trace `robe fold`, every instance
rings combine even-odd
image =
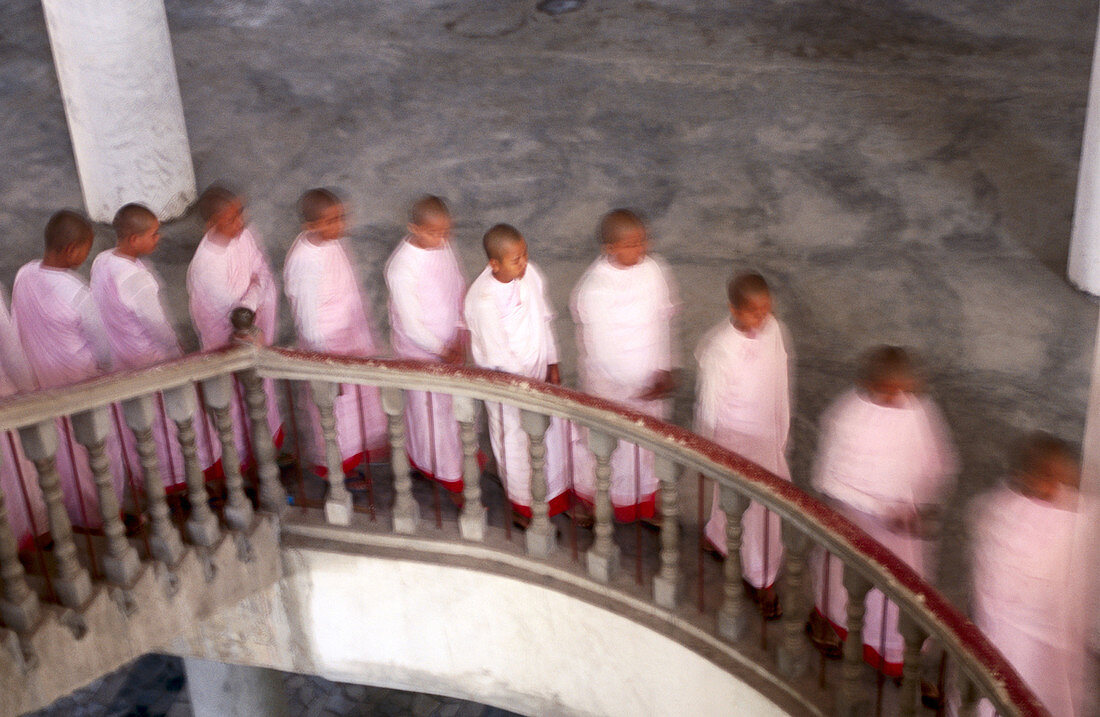
[[[298,335],[300,348],[311,351],[358,357],[371,357],[379,353],[371,320],[367,314],[357,278],[343,239],[313,243],[309,233],[301,233],[286,256],[284,271],[284,283]],[[381,406],[379,390],[375,387],[341,383],[334,405],[336,435],[344,470],[349,471],[365,459],[369,462],[385,453],[387,445],[387,420]],[[325,447],[318,411],[313,401],[305,401],[312,429],[310,459],[319,474],[326,475]]]
[[[36,536],[48,535],[49,527],[45,507],[34,466],[23,454],[17,431],[11,430],[0,436],[0,489],[3,493],[9,525],[21,551],[29,547]],[[35,381],[20,342],[18,334],[7,308],[7,301],[0,296],[0,396],[7,396],[19,392],[35,390]]]
[[[277,337],[276,315],[278,296],[276,284],[260,242],[250,227],[246,227],[239,236],[223,244],[208,232],[199,243],[188,269],[187,280],[190,313],[203,350],[218,348],[231,343],[233,331],[229,316],[234,309],[242,306],[255,311],[255,325],[260,331],[265,345],[271,345]],[[250,436],[251,424],[243,398],[243,388],[235,378],[230,412],[234,425],[235,443],[243,466],[251,465],[253,461]],[[266,378],[263,382],[266,398],[268,427],[278,447],[282,445],[283,432],[273,380]]]
[[[119,369],[138,369],[180,356],[181,352],[175,332],[160,301],[161,280],[154,270],[141,260],[122,256],[113,249],[98,254],[92,266],[90,284],[92,296],[102,317],[115,366]],[[153,432],[161,477],[168,491],[186,489],[186,472],[175,426],[167,414],[162,396],[155,396]],[[210,478],[220,455],[220,446],[209,441],[214,429],[211,425],[208,430],[196,430],[196,446],[201,467]],[[131,466],[140,466],[137,450],[127,455]],[[208,420],[201,411],[195,418],[200,421]]]
[[[938,503],[956,470],[956,462],[946,425],[935,403],[925,397],[905,396],[902,407],[878,406],[854,389],[838,398],[823,416],[819,451],[813,471],[813,486],[837,505],[838,509],[922,576],[927,576],[927,540],[888,527],[888,518],[900,511],[920,511]],[[900,675],[905,643],[898,629],[898,608],[874,588],[866,595],[863,634],[865,661],[891,676]],[[838,559],[817,548],[812,558],[816,607],[842,635],[846,634],[846,593],[843,586],[843,565]]]
[[[407,236],[393,252],[385,267],[385,278],[389,293],[389,308],[393,350],[398,357],[437,362],[447,346],[454,342],[464,328],[462,313],[466,284],[450,241],[437,249],[418,248]],[[458,425],[453,415],[451,395],[411,390],[405,392],[406,448],[411,465],[453,492],[461,492],[463,457]]]
[[[674,319],[679,310],[677,294],[668,271],[660,261],[649,255],[632,267],[617,267],[605,254],[589,266],[574,291],[570,305],[576,325],[582,388],[586,392],[658,418],[667,419],[670,413],[670,400],[644,400],[638,397],[651,387],[659,373],[671,371],[677,367],[674,339]],[[653,452],[621,440],[611,457],[610,495],[616,518],[625,521],[653,517],[655,510],[655,495],[660,483],[655,474]],[[575,487],[579,499],[591,505],[595,496],[594,473],[586,470],[576,472]]]
[[[545,293],[545,280],[535,265],[529,262],[524,277],[505,283],[496,280],[488,266],[473,282],[466,295],[464,315],[470,334],[472,356],[476,365],[536,380],[545,380],[549,365],[558,362],[557,348],[552,329],[554,314]],[[486,401],[490,440],[500,475],[513,508],[523,515],[531,515],[531,479],[530,442],[521,425],[519,408]],[[566,509],[569,505],[571,480],[566,441],[573,432],[562,419],[552,418],[545,436],[546,495],[551,515]]]
[[[741,332],[728,319],[711,329],[700,342],[696,355],[699,365],[695,419],[695,432],[735,452],[786,480],[791,480],[786,454],[790,422],[790,403],[789,356],[783,326],[771,315],[753,336]],[[742,576],[757,589],[773,586],[778,575],[783,555],[780,517],[752,500],[742,516]],[[704,528],[707,538],[724,556],[727,552],[726,515],[722,512],[717,484],[714,490],[710,519]]]
[[[1078,510],[1076,490],[1064,489],[1050,502],[1028,497],[1005,486],[982,498],[973,514],[973,620],[1011,664],[1052,715],[1071,717],[1084,715],[1084,693],[1087,671],[1086,636],[1091,633],[1093,612],[1089,609],[1095,586],[1089,583],[1093,567],[1090,557],[1095,557],[1095,547],[1082,548],[1080,524],[1087,514]],[[993,715],[992,706],[983,701],[978,714]],[[1093,505],[1086,518],[1095,524],[1096,512]]]
[[[102,321],[88,287],[76,272],[46,267],[38,260],[23,266],[18,272],[13,286],[12,315],[27,359],[39,387],[45,389],[67,386],[109,371],[112,367],[111,351]],[[99,528],[102,524],[95,484],[86,449],[75,440],[69,417],[55,419],[58,444],[55,458],[67,511],[73,526],[91,529]],[[116,492],[121,499],[128,494],[123,489],[130,488],[127,503],[133,504],[135,485],[127,486],[129,476],[140,484],[140,472],[127,471],[119,440],[132,442],[132,435],[113,420],[114,429],[108,433],[105,443]],[[111,406],[112,415],[117,415],[117,406]]]

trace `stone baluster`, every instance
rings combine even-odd
[[[844,570],[843,583],[847,592],[847,634],[843,650],[843,663],[841,667],[841,684],[837,694],[837,714],[854,717],[866,714],[869,708],[870,696],[862,679],[864,669],[863,654],[863,625],[865,613],[865,598],[871,587],[871,583],[850,566],[845,565]]]
[[[150,548],[155,558],[169,566],[176,566],[183,555],[184,548],[177,531],[172,522],[160,469],[153,432],[156,412],[153,396],[143,395],[123,402],[122,406],[127,424],[133,432],[144,478],[144,485],[147,501],[147,509],[151,519]]]
[[[106,439],[112,428],[109,407],[99,407],[73,416],[71,420],[75,437],[88,451],[90,468],[93,473],[106,542],[106,553],[102,559],[105,575],[111,583],[124,588],[132,586],[140,573],[141,565],[136,551],[126,539],[124,526],[120,517],[120,508],[109,461],[106,451]]]
[[[609,495],[611,474],[610,459],[618,443],[617,438],[590,428],[588,444],[596,460],[595,475],[594,542],[586,554],[586,561],[589,575],[600,582],[607,583],[618,568],[620,559],[620,551],[613,539],[613,510]]]
[[[205,420],[204,414],[198,410],[195,390],[191,383],[163,391],[166,412],[177,428],[178,439],[184,463],[185,477],[191,511],[186,524],[188,538],[192,544],[208,548],[213,547],[221,537],[216,515],[210,510],[205,484],[205,480],[197,454],[195,420],[201,421]]]
[[[251,430],[253,453],[257,462],[259,481],[259,505],[265,511],[279,515],[285,511],[287,506],[286,493],[280,478],[280,472],[276,458],[276,450],[267,421],[268,414],[267,399],[263,380],[253,369],[239,374],[240,381],[244,388]]]
[[[487,509],[482,503],[480,480],[481,469],[478,459],[478,438],[476,426],[478,411],[478,404],[473,398],[454,395],[452,404],[455,417],[459,424],[464,457],[464,502],[459,521],[460,533],[465,540],[483,542],[487,526]]]
[[[24,569],[18,555],[18,545],[9,523],[4,494],[0,491],[0,616],[7,627],[20,634],[29,633],[38,622],[41,611],[38,598],[28,585]]]
[[[958,665],[957,660],[955,663],[955,683],[958,687],[959,697],[960,700],[958,713],[959,717],[976,717],[980,700],[980,694],[974,682]]]
[[[679,526],[678,467],[673,461],[658,455],[655,460],[655,472],[660,482],[660,495],[659,514],[661,518],[660,541],[660,569],[654,579],[654,600],[659,606],[673,610],[677,601],[677,593],[680,575],[679,568]]]
[[[393,528],[395,532],[403,534],[415,534],[419,521],[419,507],[413,495],[408,457],[405,446],[404,393],[400,388],[386,387],[381,390],[383,409],[387,415],[391,454],[391,466],[394,478],[395,499],[393,510]]]
[[[350,524],[352,513],[352,498],[344,483],[345,477],[342,466],[342,460],[335,429],[334,402],[337,395],[338,385],[329,381],[310,381],[310,393],[318,410],[322,436],[325,446],[325,457],[329,487],[324,507],[325,517],[328,523],[345,526]]]
[[[744,593],[742,582],[741,546],[742,540],[742,520],[743,514],[748,505],[748,499],[732,488],[720,484],[720,503],[727,520],[726,536],[728,553],[724,565],[724,576],[723,599],[717,618],[717,629],[720,636],[729,641],[740,640],[748,626],[750,611],[750,604]]]
[[[899,714],[903,717],[914,717],[920,710],[922,661],[921,656],[921,649],[928,635],[921,626],[903,610],[899,616],[899,629],[905,643],[902,681],[900,695]]]
[[[204,399],[211,412],[221,447],[223,472],[228,496],[224,514],[226,522],[231,530],[246,531],[251,527],[253,517],[253,507],[244,492],[239,455],[236,445],[230,408],[233,394],[232,378],[226,374],[208,379],[202,382]]]
[[[46,508],[51,535],[57,575],[54,580],[54,587],[60,601],[64,606],[75,609],[84,605],[93,594],[89,574],[79,563],[71,525],[66,510],[60,486],[60,479],[55,461],[58,439],[54,420],[47,421],[19,428],[19,434],[26,455],[35,465]]]
[[[532,519],[526,530],[526,545],[528,555],[540,558],[549,556],[555,547],[556,535],[554,527],[549,520],[549,507],[547,503],[547,488],[545,458],[546,451],[545,436],[550,424],[550,417],[539,413],[521,410],[521,425],[529,439],[529,452],[531,463],[531,479],[530,487]]]
[[[780,673],[789,679],[794,679],[802,675],[810,665],[809,647],[804,635],[805,616],[807,612],[806,599],[807,592],[806,583],[807,556],[810,548],[810,539],[790,521],[783,520],[781,530],[784,549],[784,561],[782,572],[784,576],[782,637],[777,647],[777,662]]]

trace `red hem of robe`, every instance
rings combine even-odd
[[[548,501],[549,512],[549,516],[553,516],[563,512],[569,508],[572,501],[571,490],[566,490]],[[521,515],[528,518],[532,517],[531,507],[523,505],[510,501],[514,511]]]
[[[365,451],[359,452],[341,461],[341,469],[346,475],[363,462],[365,456],[368,464],[379,462],[388,459],[390,453],[390,449],[388,445],[384,445],[377,448]],[[318,465],[314,465],[312,469],[319,477],[326,478],[328,474],[327,466]]]
[[[645,495],[640,503],[628,505],[613,505],[614,519],[619,522],[633,522],[640,519],[653,518],[656,514],[656,492]],[[577,493],[575,493],[577,500],[584,504],[590,511],[594,512],[595,508],[594,500]]]
[[[452,481],[439,478],[430,471],[426,470],[418,465],[406,451],[407,458],[411,467],[419,472],[425,477],[437,483],[442,487],[453,493],[462,493],[464,485],[462,476]],[[488,461],[487,457],[480,449],[477,453],[477,458],[479,469],[483,471]]]
[[[888,677],[902,677],[903,662],[890,662],[883,659],[878,651],[872,646],[865,644],[863,646],[863,661],[873,668],[881,672]],[[815,612],[820,616],[826,619],[842,640],[846,639],[848,631],[823,615],[815,605]]]

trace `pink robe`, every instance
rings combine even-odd
[[[604,254],[589,267],[574,290],[571,306],[577,330],[582,388],[587,392],[659,418],[668,419],[670,412],[670,400],[640,400],[639,395],[651,387],[658,373],[675,369],[673,321],[679,309],[677,296],[667,269],[650,255],[633,267],[617,267]],[[660,483],[655,474],[653,452],[621,440],[612,455],[610,495],[616,518],[624,521],[652,517],[655,511],[655,495]],[[576,476],[575,489],[580,499],[591,505],[595,494],[594,473],[580,470]]]
[[[34,466],[23,454],[17,431],[11,429],[0,436],[0,488],[3,492],[9,524],[21,550],[28,548],[35,537],[48,534],[49,528],[45,507]],[[0,299],[0,396],[7,396],[17,392],[35,390],[34,379],[21,346],[17,332],[6,307],[6,302]]]
[[[385,267],[385,278],[390,296],[389,307],[393,349],[398,357],[438,362],[445,348],[454,341],[464,327],[462,310],[466,284],[450,242],[437,249],[419,248],[406,237],[396,248]],[[461,492],[463,455],[458,426],[453,414],[450,395],[417,391],[405,391],[406,448],[412,465],[426,475],[435,479],[452,492]]]
[[[893,511],[923,509],[938,503],[957,468],[945,421],[930,398],[907,396],[903,407],[883,407],[872,402],[854,389],[839,397],[822,417],[820,442],[813,478],[815,488],[838,504],[845,515],[921,575],[927,575],[926,562],[927,540],[888,528],[885,520]],[[867,594],[863,635],[865,660],[877,668],[884,657],[883,671],[892,676],[900,674],[905,644],[898,630],[898,608],[874,588]],[[818,550],[813,559],[816,607],[844,635],[846,631],[846,592],[843,586],[843,564],[836,558]]]
[[[101,319],[88,287],[75,272],[44,267],[40,261],[33,261],[23,266],[17,273],[13,288],[12,313],[26,357],[34,372],[38,386],[47,389],[73,384],[112,370],[110,350]],[[87,452],[75,439],[70,420],[65,418],[56,420],[58,439],[56,462],[64,498],[71,522],[78,527],[94,529],[102,525],[94,479],[89,466]],[[117,493],[121,499],[129,488],[130,504],[141,483],[140,466],[130,466],[123,458],[118,437],[133,439],[122,426],[122,419],[116,406],[111,406],[114,430],[108,434],[106,445]]]
[[[353,265],[346,251],[343,239],[315,243],[303,232],[296,240],[287,255],[284,270],[284,282],[302,349],[319,352],[360,357],[377,356],[378,350],[371,321],[367,314]],[[387,418],[382,410],[378,388],[342,383],[334,404],[337,439],[345,472],[350,470],[366,457],[367,461],[384,453],[387,443]],[[325,449],[317,408],[311,400],[306,405],[313,429],[311,459],[320,475],[326,474]]]
[[[554,315],[545,293],[545,279],[533,263],[528,263],[524,277],[505,283],[496,280],[487,266],[470,287],[465,300],[464,315],[470,334],[472,355],[476,365],[538,380],[545,380],[549,365],[558,362],[556,343],[551,329]],[[524,515],[531,515],[531,468],[528,436],[522,429],[519,408],[486,401],[486,409],[491,443],[500,475],[513,508]],[[546,496],[552,515],[568,508],[571,482],[567,443],[569,431],[567,422],[553,417],[545,436]]]
[[[121,255],[109,249],[97,255],[91,270],[91,293],[104,322],[116,369],[138,369],[180,356],[181,352],[174,329],[165,312],[160,299],[161,280],[151,268],[139,259],[132,259]],[[170,490],[185,489],[186,473],[174,423],[168,418],[162,396],[155,396],[153,435],[156,445],[160,473],[166,488]],[[204,472],[212,469],[220,455],[220,447],[210,445],[214,430],[211,425],[207,430],[197,430],[196,445]],[[136,450],[129,454],[130,465],[140,465]]]
[[[695,432],[737,453],[786,480],[790,480],[786,451],[790,422],[789,358],[782,324],[772,315],[752,337],[740,331],[727,319],[706,334],[696,352],[699,365],[697,389]],[[780,518],[753,500],[743,514],[741,556],[743,577],[757,589],[771,587],[777,578],[783,555]],[[727,553],[726,517],[721,508],[718,489],[715,485],[710,518],[705,528],[707,539],[723,554]]]
[[[261,332],[265,345],[271,345],[276,338],[276,311],[278,303],[277,287],[266,257],[260,244],[249,226],[238,236],[224,245],[215,240],[209,231],[202,239],[188,268],[187,281],[190,313],[203,350],[218,348],[231,343],[233,331],[229,316],[234,309],[242,306],[255,311],[255,324]],[[251,464],[253,459],[251,451],[250,424],[243,398],[243,387],[234,380],[235,389],[231,410],[234,424],[235,442],[242,464]],[[273,380],[265,379],[263,383],[266,395],[268,427],[278,446],[282,444],[282,427]]]
[[[1082,549],[1077,536],[1084,514],[1077,510],[1077,492],[1065,489],[1052,503],[1031,498],[1004,487],[980,499],[974,522],[973,598],[974,622],[1009,661],[1052,715],[1072,717],[1084,714],[1084,687],[1086,683],[1086,640],[1091,628],[1089,598],[1093,588],[1088,582],[1094,549]],[[983,702],[980,714],[994,714],[990,704]],[[1089,518],[1095,520],[1095,511],[1089,511]]]

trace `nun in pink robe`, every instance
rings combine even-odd
[[[103,320],[116,369],[132,370],[145,367],[181,356],[177,338],[160,299],[161,280],[154,270],[140,259],[123,256],[112,249],[101,252],[92,263],[90,284],[92,296]],[[184,490],[186,472],[174,425],[167,415],[162,396],[155,396],[153,436],[156,444],[158,464],[165,487],[170,490]],[[220,448],[209,439],[214,435],[211,425],[205,430],[197,430],[196,445],[203,471],[211,474],[220,455]],[[131,465],[140,465],[134,455],[130,457]],[[205,413],[197,417],[206,421]]]
[[[679,309],[677,295],[669,273],[660,261],[649,255],[630,267],[616,265],[605,253],[589,266],[574,291],[570,307],[576,324],[582,389],[586,392],[658,418],[668,419],[672,402],[666,399],[647,400],[638,397],[652,388],[656,375],[676,369],[673,323]],[[621,440],[611,457],[610,496],[616,519],[626,521],[652,517],[655,512],[655,497],[659,484],[655,472],[653,452]],[[586,470],[577,472],[574,487],[580,499],[591,507],[595,496],[594,473]]]
[[[696,352],[699,367],[695,416],[695,432],[737,453],[785,480],[791,480],[786,454],[790,422],[790,403],[789,358],[784,327],[774,316],[769,316],[752,337],[738,329],[728,319],[712,329],[702,339]],[[743,514],[741,556],[743,577],[756,589],[770,588],[777,579],[783,555],[780,518],[753,500]],[[711,516],[705,528],[706,537],[724,556],[727,552],[726,521],[716,485],[712,502]]]
[[[449,240],[437,249],[420,248],[406,236],[394,251],[385,267],[385,278],[389,293],[389,308],[393,350],[398,357],[438,362],[446,347],[454,342],[464,328],[462,312],[466,283]],[[462,491],[462,447],[450,395],[417,391],[405,391],[406,448],[411,464],[419,471],[436,480],[448,490],[457,493]]]
[[[230,344],[233,334],[230,315],[234,308],[245,307],[255,312],[255,325],[260,330],[264,344],[269,345],[276,339],[277,287],[266,257],[257,238],[249,226],[236,237],[228,240],[209,231],[203,237],[188,268],[187,281],[190,313],[203,350],[215,349]],[[248,431],[251,424],[243,400],[243,389],[236,380],[232,408],[236,445],[242,464],[252,464],[251,443]],[[266,395],[268,426],[277,446],[282,446],[283,433],[273,381],[266,378],[263,383]]]
[[[875,403],[862,391],[854,388],[838,398],[822,417],[819,450],[813,473],[813,485],[847,517],[922,576],[928,576],[928,540],[892,524],[891,516],[920,513],[939,503],[955,473],[956,461],[946,425],[936,405],[925,396],[902,394],[896,407]],[[904,641],[898,629],[899,609],[875,588],[866,596],[863,635],[865,661],[891,676],[901,675]],[[826,617],[841,636],[845,635],[847,594],[843,586],[843,566],[839,559],[818,549],[813,557],[815,608]]]
[[[490,266],[486,268],[471,285],[465,300],[464,315],[470,332],[472,356],[476,365],[540,381],[546,379],[549,366],[558,362],[557,348],[552,329],[554,314],[545,293],[545,280],[535,264],[528,262],[524,276],[506,283],[494,279]],[[485,402],[491,443],[499,472],[514,510],[527,517],[531,517],[531,464],[529,454],[529,438],[522,428],[519,408],[490,402]],[[561,512],[569,506],[571,478],[566,445],[566,421],[552,417],[545,438],[545,472],[550,516]]]
[[[40,388],[48,389],[71,385],[112,370],[112,359],[103,324],[88,287],[76,272],[43,266],[41,261],[33,261],[20,268],[13,285],[12,314],[25,353]],[[57,419],[58,443],[56,461],[64,498],[71,522],[78,527],[96,529],[102,525],[96,489],[86,450],[75,440],[70,419]],[[122,420],[117,407],[111,406],[115,430],[107,435],[106,445],[117,495],[123,498],[128,474],[140,483],[140,468],[134,465],[128,473],[122,456],[118,436],[129,437],[129,430],[121,429]]]
[[[308,351],[369,358],[379,353],[371,320],[367,315],[359,285],[343,239],[314,243],[309,232],[303,232],[296,239],[286,258],[284,269],[284,283],[299,338],[299,346]],[[349,471],[366,458],[368,463],[384,454],[387,446],[387,423],[377,387],[341,384],[334,405],[336,434],[344,471]],[[306,401],[313,437],[310,458],[320,476],[326,475],[325,446],[317,408],[313,401]]]
[[[0,488],[4,495],[8,522],[21,550],[29,547],[36,536],[42,536],[48,533],[49,529],[45,506],[38,484],[36,471],[32,463],[25,457],[16,431],[11,429],[0,436]],[[35,382],[4,299],[0,296],[0,397],[17,393],[35,390]]]
[[[1083,538],[1093,538],[1090,529],[1082,530],[1084,519],[1096,526],[1096,506],[1090,505],[1087,513],[1080,510],[1077,490],[1062,486],[1052,500],[1041,500],[1004,486],[979,500],[973,525],[973,621],[1007,659],[1052,715],[1075,717],[1084,716],[1084,689],[1087,682],[1086,639],[1090,632],[1096,586],[1091,584],[1096,545],[1083,545]],[[978,713],[986,716],[995,714],[991,705],[983,700]]]

